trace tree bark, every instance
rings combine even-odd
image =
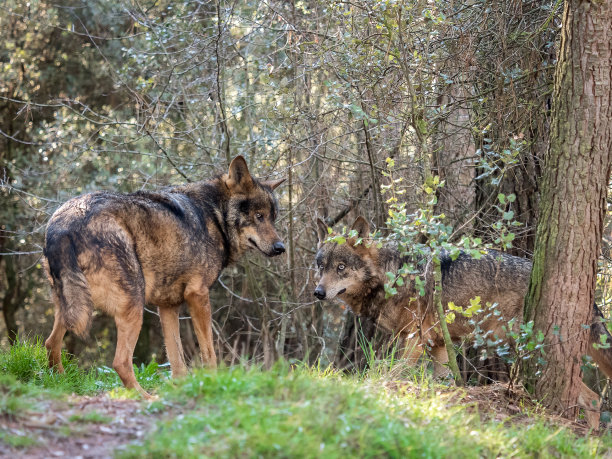
[[[610,176],[612,141],[611,65],[612,61],[612,0],[594,2],[571,0],[565,3],[560,51],[555,77],[550,145],[545,159],[539,222],[537,227],[533,269],[525,306],[525,320],[535,320],[534,330],[542,330],[545,336],[546,363],[536,380],[533,362],[525,370],[526,381],[544,404],[568,417],[575,417],[581,380],[581,357],[587,353],[590,318],[594,296],[597,262],[600,251],[608,181]]]
[[[15,344],[17,340],[19,331],[16,316],[17,311],[23,306],[26,299],[30,293],[33,284],[30,278],[25,285],[18,272],[18,267],[14,256],[7,256],[5,260],[6,290],[2,299],[2,310],[10,345]]]
[[[473,211],[475,198],[475,188],[474,184],[476,148],[472,134],[469,103],[467,99],[472,95],[469,86],[462,80],[468,78],[467,72],[458,73],[457,82],[448,87],[448,94],[443,94],[438,100],[439,105],[444,106],[450,104],[454,104],[445,119],[441,122],[436,135],[436,150],[433,156],[433,168],[445,183],[444,187],[438,190],[438,201],[436,207],[436,212],[445,214],[449,223],[457,227],[467,219]]]

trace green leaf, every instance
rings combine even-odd
[[[445,315],[445,319],[448,324],[452,324],[454,322],[455,318],[455,313],[451,312],[450,312]]]

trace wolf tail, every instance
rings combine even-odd
[[[603,320],[604,318],[602,313],[595,303],[593,306],[593,321],[590,328],[589,354],[608,378],[612,379],[612,347],[606,348],[594,348],[593,344],[602,342],[600,337],[603,335],[607,336],[607,340],[605,342],[612,346],[612,336],[604,324]]]
[[[89,284],[78,264],[76,249],[73,239],[69,234],[64,234],[48,237],[44,253],[47,259],[52,282],[52,287],[59,301],[59,307],[60,317],[65,327],[83,339],[88,331],[92,320],[93,306]]]

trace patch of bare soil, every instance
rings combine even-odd
[[[16,447],[8,444],[0,438],[0,457],[23,458],[51,458],[55,457],[78,458],[110,458],[120,448],[145,436],[154,426],[156,418],[152,415],[143,411],[143,403],[136,400],[110,398],[105,394],[97,396],[74,396],[65,401],[48,401],[43,411],[28,412],[12,418],[0,418],[0,433],[18,442],[32,444]]]

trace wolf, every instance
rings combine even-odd
[[[369,240],[370,228],[364,217],[358,217],[352,226],[357,236],[347,238],[345,243],[326,242],[329,238],[328,228],[321,219],[317,219],[318,251],[315,259],[320,280],[313,293],[320,300],[331,300],[337,297],[347,304],[355,314],[371,318],[381,327],[406,339],[407,359],[415,362],[428,348],[434,364],[434,378],[447,374],[448,357],[432,301],[433,290],[431,268],[425,268],[425,296],[420,296],[412,280],[397,289],[397,295],[386,298],[384,288],[387,272],[397,273],[404,263],[414,261],[401,255],[397,249],[389,245],[378,248]],[[442,284],[441,300],[444,306],[451,302],[460,307],[470,307],[470,300],[479,297],[484,310],[487,303],[494,304],[504,320],[494,314],[485,314],[479,325],[483,331],[504,340],[507,322],[514,317],[516,329],[522,319],[523,304],[528,287],[532,264],[529,260],[489,249],[479,260],[463,252],[454,260],[446,253],[441,258]],[[584,384],[580,398],[590,425],[598,425],[599,397]],[[466,316],[458,315],[448,327],[452,340],[457,341],[473,334],[474,326]],[[612,379],[612,350],[589,346],[589,354],[607,376]],[[595,311],[590,336],[591,343],[600,343],[600,335],[605,334],[612,343],[612,337],[601,321],[601,312],[594,306]]]
[[[135,378],[132,362],[133,352],[141,328],[145,303],[158,307],[167,354],[174,377],[187,372],[179,332],[179,308],[183,301],[187,303],[199,345],[202,362],[209,366],[217,366],[213,343],[209,290],[223,269],[236,261],[248,250],[256,250],[271,258],[286,251],[274,225],[278,212],[278,202],[273,192],[284,180],[260,181],[250,175],[245,158],[238,156],[232,160],[228,172],[210,180],[171,187],[158,191],[141,191],[130,194],[121,194],[103,191],[86,194],[67,201],[51,216],[46,230],[44,252],[45,269],[50,282],[55,310],[53,330],[45,343],[50,366],[63,373],[60,355],[63,337],[68,330],[83,338],[89,329],[94,306],[114,317],[117,329],[117,342],[113,366],[126,388],[134,388],[144,396],[148,397]]]

